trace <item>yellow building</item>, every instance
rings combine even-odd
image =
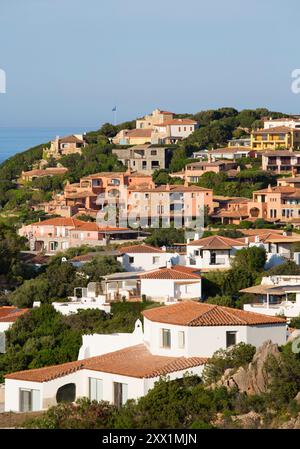
[[[251,147],[256,150],[265,150],[290,149],[295,149],[300,147],[300,130],[283,126],[280,126],[267,129],[260,129],[256,130],[251,133]]]

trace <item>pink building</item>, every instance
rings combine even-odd
[[[24,226],[19,231],[19,235],[28,238],[31,251],[44,251],[47,253],[53,253],[57,251],[63,251],[69,248],[85,245],[94,246],[104,245],[112,241],[119,243],[128,240],[132,240],[138,238],[138,232],[127,228],[100,227],[94,222],[86,222],[71,218],[54,218],[34,223]]]

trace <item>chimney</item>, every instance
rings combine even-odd
[[[256,235],[255,238],[255,243],[259,243],[260,242],[260,238],[259,235]]]
[[[199,240],[199,233],[196,232],[194,235],[194,240]]]
[[[166,263],[166,268],[170,269],[171,267],[172,269],[172,262],[170,258]]]
[[[245,239],[245,244],[248,245],[249,245],[249,239],[247,236]]]
[[[162,251],[166,252],[166,246],[165,245],[161,247]]]

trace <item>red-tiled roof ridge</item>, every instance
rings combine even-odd
[[[120,247],[119,249],[121,253],[164,253],[165,251],[160,248],[154,247],[154,246],[143,243],[142,244],[132,245]]]
[[[178,265],[170,267],[160,267],[160,268],[148,271],[139,275],[140,279],[176,279],[200,279],[200,274],[196,274],[197,270],[199,273],[200,269],[194,269],[189,267],[185,267]],[[187,269],[191,268],[190,270]]]
[[[17,318],[26,313],[30,310],[27,308],[20,309],[20,308],[13,306],[3,306],[1,307],[0,308],[0,322],[14,322],[18,319]]]
[[[69,362],[64,364],[10,373],[5,376],[6,379],[26,380],[36,382],[46,382],[83,369],[114,374],[125,375],[129,377],[146,378],[158,377],[158,376],[204,364],[208,359],[205,357],[192,357],[188,358],[184,357],[164,356],[151,354],[144,344],[139,344],[101,355],[73,362]]]
[[[196,240],[192,241],[187,245],[192,246],[198,246],[209,247],[214,248],[211,246],[217,245],[221,246],[226,249],[227,248],[231,248],[235,246],[242,246],[243,244],[239,239],[235,239],[227,237],[217,235],[213,235]]]
[[[213,326],[236,325],[253,325],[274,324],[287,323],[284,318],[268,316],[252,312],[216,305],[187,300],[172,305],[164,306],[146,310],[142,312],[143,316],[151,321],[159,322],[169,324],[187,326]]]

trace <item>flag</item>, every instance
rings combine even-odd
[[[112,112],[116,112],[117,108],[115,105],[112,110]]]

